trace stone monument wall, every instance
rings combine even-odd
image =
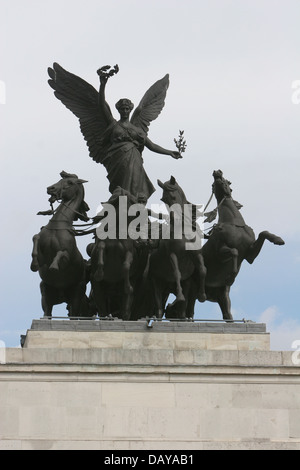
[[[269,337],[264,325],[249,323],[242,324],[150,323],[145,321],[135,322],[66,321],[35,320],[26,335],[24,347],[6,350],[6,363],[0,365],[0,449],[50,449],[161,450],[244,449],[300,449],[300,369],[293,362],[291,352],[269,351]]]

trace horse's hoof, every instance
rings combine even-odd
[[[227,323],[234,322],[233,318],[231,314],[228,314],[230,315],[224,317],[223,315],[223,320]]]
[[[278,237],[275,237],[273,242],[275,245],[279,245],[280,246],[285,245],[285,244],[284,240],[280,237],[276,236]]]
[[[205,293],[201,294],[199,294],[198,297],[198,301],[202,303],[206,301],[207,299],[207,297]]]

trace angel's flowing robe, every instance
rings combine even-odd
[[[126,126],[119,122],[115,121],[107,130],[104,137],[105,144],[107,149],[105,157],[102,162],[107,170],[107,177],[109,181],[109,190],[112,194],[115,189],[119,186],[129,192],[134,196],[143,194],[148,200],[155,190],[145,171],[143,164],[142,152],[146,138],[146,134],[140,129],[129,123]]]

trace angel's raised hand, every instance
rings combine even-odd
[[[182,154],[181,156],[180,152],[176,151],[172,151],[174,152],[171,152],[171,157],[175,159],[179,159],[182,158]]]
[[[108,65],[104,66],[103,66],[97,70],[97,73],[100,79],[100,82],[103,84],[105,84],[107,81],[109,77],[109,75],[108,71],[110,68],[110,66]]]
[[[112,67],[109,65],[103,66],[97,70],[97,74],[99,75],[101,84],[105,84],[106,83],[108,79],[114,75],[119,72],[119,68],[117,64],[113,67]]]
[[[104,85],[107,83],[109,77],[105,74],[101,73],[100,68],[97,72],[99,76],[100,82],[103,86]]]
[[[108,70],[112,67],[110,65],[106,65],[101,67],[97,70],[97,74],[100,76],[104,74],[107,74]]]

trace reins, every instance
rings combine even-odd
[[[214,190],[212,190],[212,193],[203,211],[204,212],[205,212],[211,202],[214,195]],[[217,205],[216,209],[218,209],[223,203],[227,196],[224,196],[220,203]]]
[[[214,190],[212,190],[212,193],[205,207],[203,212],[205,212],[209,205],[212,200],[214,194]]]
[[[70,228],[73,232],[75,236],[80,236],[87,235],[93,233],[95,233],[95,229],[89,229],[87,228],[98,224],[98,222],[90,222],[92,223],[82,224],[72,224]],[[52,202],[50,202],[51,210],[45,211],[41,211],[36,215],[55,215],[55,214],[60,206],[63,205],[77,215],[81,216],[79,217],[84,217],[83,214],[70,207],[64,203],[61,199],[57,199],[57,202],[61,205],[54,209],[53,210],[53,206]],[[66,227],[56,227],[55,230],[66,230]],[[77,230],[73,228],[76,227],[86,227],[87,229]],[[56,222],[67,222],[65,221],[61,221],[57,220]],[[87,221],[92,219],[86,217]],[[51,223],[51,220],[48,222]]]

